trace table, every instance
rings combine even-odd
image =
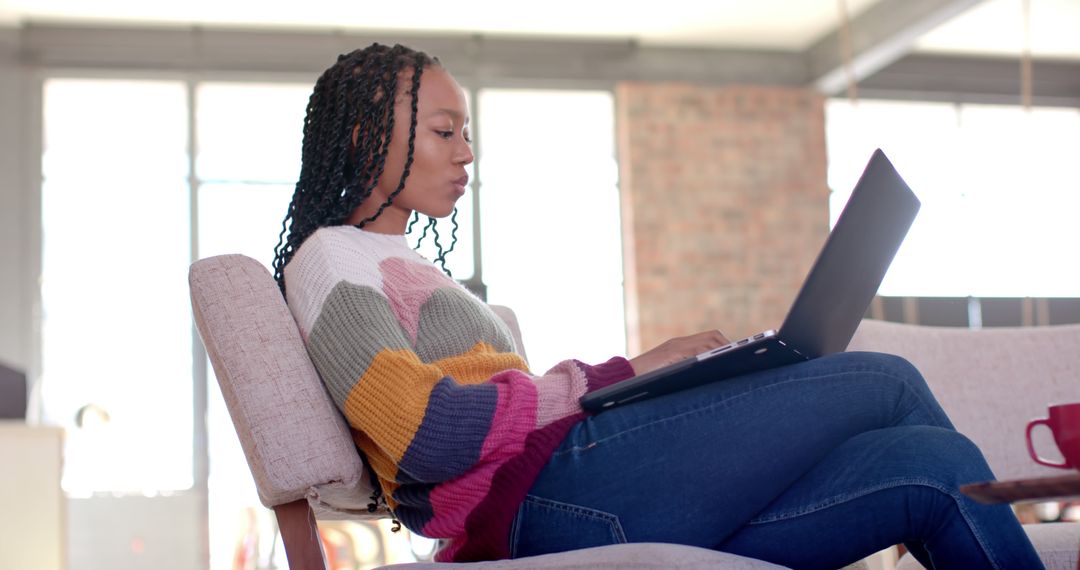
[[[961,492],[980,502],[988,504],[1029,500],[1037,500],[1080,496],[1080,472],[1063,476],[996,481],[965,485],[960,487]]]
[[[979,502],[988,504],[1032,500],[1037,500],[1080,496],[1080,472],[1063,476],[995,481],[964,485],[959,488],[965,494]],[[1080,570],[1080,562],[1077,569]]]

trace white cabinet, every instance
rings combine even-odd
[[[47,570],[62,570],[66,568],[66,501],[61,486],[61,474],[64,432],[61,428],[32,426],[17,421],[0,421],[0,503],[3,513],[0,517],[0,569],[28,568]]]

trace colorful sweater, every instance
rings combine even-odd
[[[320,229],[306,240],[285,269],[287,300],[316,368],[378,478],[393,514],[408,528],[427,537],[448,539],[436,558],[442,562],[508,558],[508,535],[513,516],[538,474],[573,424],[584,417],[577,399],[585,393],[634,375],[628,361],[618,356],[595,367],[571,360],[562,362],[540,377],[530,374],[524,360],[515,353],[514,340],[506,325],[482,302],[410,248],[403,236],[365,232],[348,225]]]

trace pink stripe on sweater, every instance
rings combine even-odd
[[[399,257],[390,257],[380,261],[379,266],[383,281],[383,289],[397,318],[414,343],[418,334],[418,325],[420,309],[436,289],[447,287],[448,279],[434,266],[411,262]]]
[[[558,420],[530,434],[525,443],[525,451],[501,466],[495,475],[490,492],[467,518],[465,539],[451,541],[446,548],[436,553],[436,561],[442,562],[502,559],[509,557],[510,548],[508,540],[510,527],[520,505],[537,476],[573,425],[585,417],[584,412]]]
[[[466,518],[489,493],[493,478],[500,467],[523,451],[526,438],[535,425],[535,413],[537,397],[531,378],[518,371],[510,370],[494,376],[491,381],[497,385],[498,399],[490,430],[481,448],[481,455],[476,465],[462,476],[437,486],[430,492],[429,499],[434,515],[423,529],[426,536],[461,536],[465,529]]]

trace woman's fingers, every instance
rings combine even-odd
[[[716,329],[687,336],[671,339],[657,347],[631,360],[631,364],[637,373],[641,374],[652,370],[707,351],[728,344],[729,340],[720,330]]]

